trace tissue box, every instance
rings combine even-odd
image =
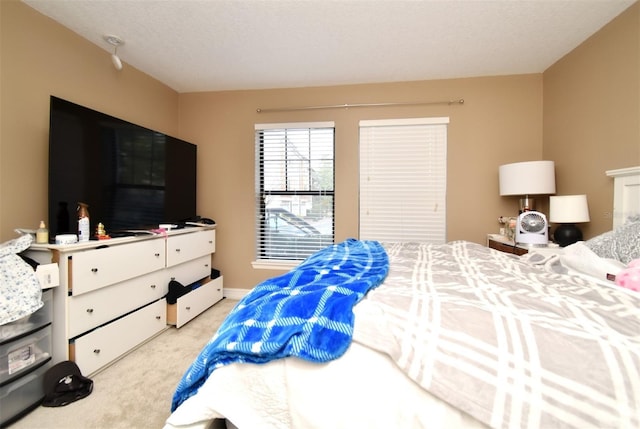
[[[52,263],[48,264],[41,264],[37,266],[35,273],[38,280],[40,284],[42,289],[45,289],[58,286],[59,284],[59,269],[57,263]]]

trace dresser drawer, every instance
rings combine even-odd
[[[209,255],[215,252],[215,230],[206,230],[200,232],[170,236],[167,240],[167,253],[166,266],[168,267],[180,264],[186,261],[205,255]]]
[[[179,281],[184,287],[203,278],[211,275],[211,255],[206,255],[194,260],[172,267],[167,271],[168,275],[167,284],[172,280]]]
[[[34,368],[50,360],[52,343],[51,334],[51,325],[47,325],[39,330],[13,341],[3,344],[0,348],[0,385],[4,385],[9,381],[15,379],[21,375],[29,372]]]
[[[105,286],[126,280],[154,271],[163,269],[165,261],[165,254],[164,239],[151,239],[137,243],[101,248],[74,253],[69,261],[69,274],[68,285],[74,296],[95,290]]]
[[[72,338],[101,325],[123,314],[127,313],[163,297],[168,292],[168,284],[164,271],[158,271],[106,287],[85,294],[70,296],[68,300],[68,336]]]
[[[52,364],[48,363],[6,385],[0,387],[0,425],[2,427],[16,420],[26,413],[40,404],[45,395],[43,384],[43,376]]]
[[[206,283],[177,299],[177,303],[172,305],[167,305],[167,323],[172,324],[179,328],[200,314],[214,304],[223,298],[223,277],[221,276]]]
[[[76,339],[70,346],[70,357],[79,367],[83,374],[91,374],[116,359],[166,328],[166,300],[162,299],[139,310]]]

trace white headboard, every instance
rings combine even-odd
[[[640,214],[640,166],[634,167],[606,171],[607,176],[614,177],[614,194],[613,217],[613,229],[622,225],[629,216]]]

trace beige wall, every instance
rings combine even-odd
[[[447,236],[449,240],[464,239],[484,243],[488,232],[498,232],[497,216],[517,214],[517,201],[498,197],[497,168],[502,163],[541,158],[542,151],[542,95],[541,75],[516,76],[315,88],[180,94],[180,125],[182,136],[198,143],[199,169],[198,211],[213,218],[219,225],[217,240],[218,248],[214,263],[223,268],[226,284],[235,287],[249,287],[274,272],[252,270],[250,263],[254,258],[254,123],[313,121],[330,120],[336,123],[336,239],[340,240],[358,235],[358,120],[367,119],[436,116],[449,116],[447,215]],[[464,98],[464,105],[440,106],[358,108],[269,113],[257,113],[256,109],[364,103],[447,101],[455,98]]]
[[[166,86],[133,68],[126,66],[118,73],[112,65],[108,51],[91,43],[16,0],[1,0],[0,5],[0,95],[0,240],[5,241],[16,237],[13,228],[36,228],[40,220],[47,218],[49,98],[54,95],[133,122],[174,135],[178,133],[178,94]]]
[[[192,141],[198,145],[198,212],[219,222],[215,266],[223,271],[226,287],[249,288],[275,272],[252,269],[254,232],[253,227],[253,123],[328,120],[336,121],[336,239],[357,235],[357,182],[358,120],[363,119],[428,116],[449,116],[447,237],[451,240],[465,239],[483,243],[487,232],[496,232],[498,215],[513,215],[517,207],[516,200],[498,196],[497,171],[499,164],[528,160],[561,158],[566,134],[577,134],[583,125],[576,120],[549,126],[544,135],[543,106],[561,112],[566,108],[552,99],[586,69],[596,67],[589,53],[596,48],[582,47],[588,54],[583,66],[563,66],[564,59],[545,75],[543,88],[543,74],[337,87],[179,94],[125,64],[123,72],[114,71],[106,48],[95,46],[15,0],[0,1],[0,91],[0,242],[15,238],[14,227],[35,227],[41,218],[46,217],[48,106],[50,94]],[[629,145],[638,144],[638,97],[626,105],[613,98],[606,103],[619,111],[618,128],[635,128],[635,134],[596,148],[603,152],[623,153],[595,173],[587,169],[570,170],[560,161],[558,189],[573,192],[574,181],[591,180],[605,169],[635,165]],[[324,110],[311,112],[255,113],[257,108],[359,103],[436,101],[464,97],[463,106],[429,106]],[[638,95],[638,15],[637,8],[621,18],[631,20],[629,29],[600,43],[632,45],[629,49],[636,68],[622,77],[615,75],[622,89],[629,88]],[[613,62],[608,73],[627,66],[626,55],[604,60]],[[611,207],[610,195],[592,195],[589,203]],[[609,122],[587,117],[595,133],[603,133]],[[609,76],[598,74],[593,78],[603,87]],[[580,103],[595,105],[592,95]]]
[[[556,162],[557,195],[587,194],[591,221],[581,226],[586,239],[612,228],[613,180],[604,171],[640,165],[640,3],[636,3],[600,31],[547,70],[544,74],[544,135],[543,156]]]

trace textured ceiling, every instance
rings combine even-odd
[[[542,72],[631,5],[635,0],[505,0],[493,1],[471,0],[197,0],[22,0],[27,4],[109,52],[114,49],[103,40],[104,34],[114,34],[126,42],[117,52],[126,66],[132,66],[154,77],[179,92],[318,86],[358,83],[387,82]]]

